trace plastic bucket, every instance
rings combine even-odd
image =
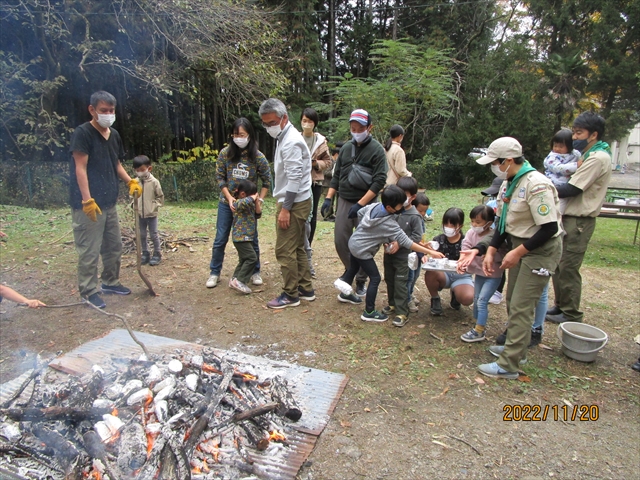
[[[573,359],[584,362],[591,362],[595,361],[597,354],[608,343],[608,335],[600,329],[583,323],[575,322],[565,322],[558,325],[557,335],[562,345],[562,352],[567,356]]]

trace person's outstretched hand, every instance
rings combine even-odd
[[[47,305],[37,299],[33,299],[26,302],[25,302],[28,307],[33,308],[38,308],[42,306],[46,306]]]

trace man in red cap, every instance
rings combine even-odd
[[[387,170],[386,153],[381,144],[371,136],[372,124],[370,114],[362,109],[356,109],[351,113],[349,121],[352,139],[342,147],[335,165],[332,180],[321,210],[323,217],[330,210],[333,196],[338,194],[340,199],[335,217],[334,238],[336,250],[345,268],[349,269],[350,257],[348,241],[359,222],[358,211],[366,205],[374,201],[386,182]],[[356,277],[356,294],[346,295],[341,293],[337,299],[345,303],[359,304],[366,293],[365,285],[366,275],[361,270]]]

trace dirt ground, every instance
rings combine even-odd
[[[395,328],[388,322],[377,326],[360,321],[360,307],[338,303],[332,282],[343,270],[333,247],[332,223],[320,222],[314,246],[317,300],[281,311],[266,310],[265,302],[280,293],[280,275],[268,234],[261,243],[265,285],[246,297],[226,287],[237,257],[229,245],[220,285],[213,289],[204,288],[210,255],[210,242],[193,243],[193,253],[185,247],[165,254],[161,266],[144,268],[161,296],[150,298],[137,274],[133,253],[123,257],[122,282],[133,289],[132,296],[105,296],[108,311],[126,316],[136,330],[282,360],[348,375],[349,382],[328,425],[298,477],[303,480],[332,479],[516,478],[521,479],[637,478],[640,467],[639,374],[630,368],[640,353],[632,338],[640,332],[639,272],[584,267],[583,305],[588,323],[607,331],[611,340],[593,364],[583,364],[562,356],[554,326],[547,323],[543,341],[547,348],[532,348],[524,371],[530,381],[493,380],[479,375],[475,366],[492,360],[486,349],[505,326],[505,305],[492,305],[487,342],[464,344],[458,337],[474,324],[469,307],[456,312],[448,307],[449,295],[443,292],[444,317],[433,317],[428,313],[426,289],[419,284],[420,309],[404,328]],[[66,352],[121,325],[117,319],[101,315],[86,306],[32,310],[5,301],[0,306],[0,381],[11,379],[30,365],[36,352],[46,355]],[[1,281],[49,304],[66,304],[78,301],[75,273],[76,255],[72,245],[59,241],[25,255],[11,237],[0,249]],[[556,421],[551,413],[545,421],[504,421],[505,410],[513,405],[550,406],[561,413]],[[562,407],[592,406],[590,421],[563,420]],[[377,306],[385,305],[386,291],[382,283]],[[213,234],[201,228],[197,233]]]

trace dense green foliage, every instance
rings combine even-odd
[[[640,2],[633,0],[594,2],[590,0],[528,0],[524,2],[411,0],[319,0],[313,1],[269,0],[249,1],[212,0],[170,1],[4,0],[0,5],[0,150],[3,161],[66,160],[70,131],[88,118],[87,107],[89,95],[100,88],[112,92],[118,100],[116,127],[122,134],[128,158],[143,153],[158,161],[179,161],[185,152],[206,146],[218,151],[228,139],[228,127],[236,116],[247,116],[256,126],[260,148],[269,158],[273,144],[260,126],[257,109],[262,98],[279,95],[288,105],[295,125],[304,106],[313,105],[322,113],[319,131],[328,134],[330,144],[348,137],[346,116],[351,108],[366,107],[376,121],[374,134],[383,141],[389,126],[398,122],[408,129],[404,144],[411,166],[428,185],[470,185],[487,181],[487,169],[478,169],[465,157],[471,148],[485,146],[497,136],[513,135],[522,142],[527,157],[538,167],[547,151],[549,139],[559,127],[569,125],[578,112],[588,109],[600,111],[607,120],[606,140],[619,139],[640,119]]]

